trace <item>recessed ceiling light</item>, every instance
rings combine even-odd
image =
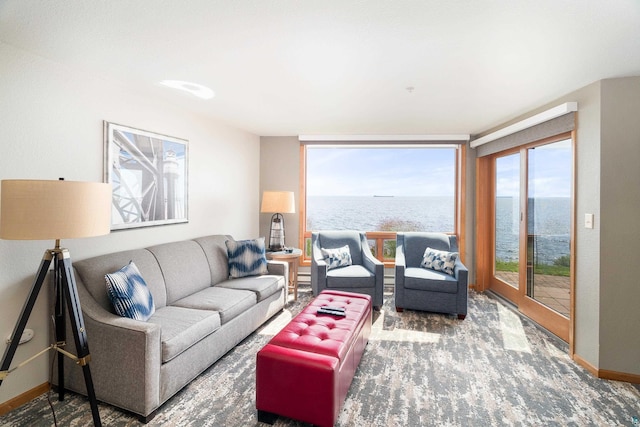
[[[210,99],[214,97],[215,93],[209,88],[199,84],[190,82],[174,80],[162,80],[160,84],[168,87],[188,92],[197,97],[203,99]]]

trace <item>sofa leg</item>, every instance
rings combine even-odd
[[[396,311],[400,313],[402,313],[404,309],[401,307],[397,307],[396,305]]]
[[[259,410],[258,411],[258,421],[264,423],[268,424],[273,425],[278,418],[278,415],[270,412]]]
[[[148,424],[155,416],[157,414],[157,410],[146,416],[138,415],[138,419],[144,424]]]
[[[458,314],[458,319],[460,320],[464,320],[466,316],[465,314]]]

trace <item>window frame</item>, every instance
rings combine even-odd
[[[462,261],[465,262],[465,250],[466,192],[466,168],[467,144],[438,144],[439,146],[446,145],[451,145],[455,147],[454,162],[454,232],[446,232],[457,236],[459,251]],[[305,266],[311,266],[310,246],[312,230],[306,230],[306,223],[307,157],[307,148],[323,144],[300,143],[300,164],[299,169],[300,173],[299,228],[299,246],[302,250],[300,265]],[[366,232],[368,240],[375,242],[375,256],[384,264],[385,268],[391,268],[395,266],[395,259],[384,259],[384,241],[396,239],[396,232]],[[349,144],[344,147],[352,147],[359,144]],[[384,145],[391,147],[395,144],[390,143]],[[400,148],[407,146],[404,144],[398,144]],[[430,144],[420,144],[425,147]]]

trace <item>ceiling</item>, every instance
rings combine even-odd
[[[262,136],[313,134],[478,134],[599,79],[640,75],[640,2],[636,0],[368,0],[135,0],[0,0],[0,41],[77,70],[107,79],[148,96],[161,97],[179,106]],[[164,79],[185,80],[211,87],[217,95],[208,101],[157,84]]]

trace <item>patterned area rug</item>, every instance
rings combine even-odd
[[[392,293],[386,293],[383,309],[375,313],[372,334],[336,425],[341,426],[578,426],[631,426],[640,424],[640,390],[633,384],[596,379],[567,357],[567,346],[489,295],[470,292],[468,317],[463,322],[452,316],[411,311],[395,313]],[[257,420],[255,405],[255,355],[262,346],[311,300],[309,287],[301,287],[298,300],[235,348],[161,407],[149,426],[263,426]],[[44,395],[0,418],[0,426],[52,426],[55,420]],[[83,426],[92,424],[90,409],[84,397],[70,393],[64,402],[58,402],[56,393],[51,398],[59,426]],[[135,417],[105,404],[99,404],[101,418],[104,426],[135,426],[142,425]],[[303,426],[292,420],[279,418],[274,426]]]

